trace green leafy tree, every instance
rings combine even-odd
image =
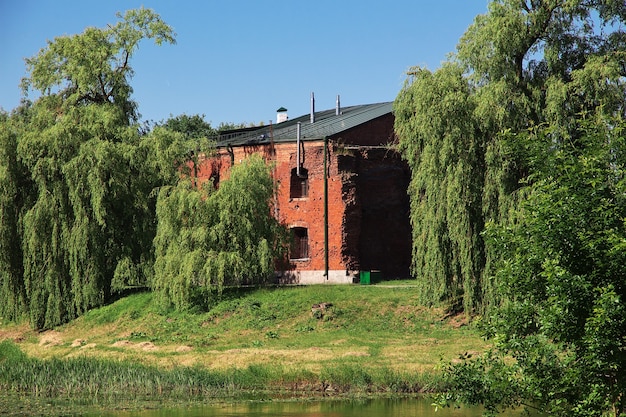
[[[254,155],[232,169],[229,178],[221,183],[219,189],[214,195],[216,210],[211,212],[209,236],[209,256],[205,265],[207,275],[216,277],[218,289],[223,285],[264,284],[275,275],[275,261],[282,258],[286,249],[286,230],[271,213],[276,184],[271,174],[271,167],[258,155]]]
[[[492,413],[522,404],[538,408],[550,415],[566,416],[623,415],[626,410],[626,241],[626,148],[625,123],[621,116],[609,118],[595,117],[578,120],[577,141],[563,140],[559,147],[553,145],[561,138],[552,128],[541,126],[524,135],[516,135],[506,138],[518,146],[520,142],[527,145],[529,161],[534,173],[528,196],[517,214],[515,223],[507,227],[488,226],[487,242],[503,253],[498,272],[501,290],[507,301],[483,323],[484,334],[494,342],[489,355],[448,368],[453,389],[443,401],[454,400],[483,405]]]
[[[27,62],[29,74],[23,81],[24,91],[37,90],[41,95],[28,109],[28,118],[11,116],[12,123],[2,125],[3,150],[9,157],[2,162],[3,176],[12,187],[2,188],[3,211],[7,209],[3,203],[12,197],[18,214],[8,218],[10,223],[18,222],[16,232],[2,235],[0,249],[21,242],[22,269],[14,267],[3,252],[2,296],[23,300],[33,326],[38,329],[51,328],[105,302],[111,294],[111,282],[114,275],[125,276],[119,265],[135,265],[150,259],[150,240],[154,233],[154,215],[151,211],[149,194],[167,175],[146,171],[158,163],[144,160],[159,146],[158,141],[147,143],[138,133],[136,104],[131,100],[130,79],[133,73],[129,61],[142,39],[153,39],[157,44],[174,41],[172,30],[150,9],[139,9],[126,12],[118,23],[103,29],[87,28],[82,34],[56,38]],[[15,192],[15,188],[23,179],[20,175],[27,176],[29,186]],[[175,169],[173,159],[165,172],[169,173]]]
[[[204,120],[204,115],[197,115],[189,116],[185,114],[174,117],[170,117],[166,122],[160,124],[160,126],[171,131],[180,133],[183,138],[183,145],[187,150],[187,167],[190,171],[194,182],[198,174],[198,167],[202,160],[210,156],[214,147],[214,140],[217,135],[217,131],[212,127],[210,123]]]
[[[20,235],[21,209],[27,203],[25,199],[29,196],[32,185],[28,180],[28,176],[20,162],[17,155],[17,141],[20,124],[24,123],[27,119],[29,104],[24,102],[13,114],[0,113],[0,296],[4,300],[0,305],[0,317],[12,320],[21,319],[27,310],[27,300],[26,291],[23,279],[23,258]]]
[[[232,168],[229,178],[221,182],[218,190],[214,190],[209,183],[206,188],[195,187],[189,179],[183,179],[178,185],[161,189],[157,205],[158,229],[155,241],[156,260],[153,287],[164,307],[172,306],[178,309],[196,307],[205,308],[214,294],[219,295],[225,286],[254,285],[266,283],[274,275],[274,262],[285,253],[286,231],[271,214],[270,206],[275,186],[268,166],[260,156],[256,155]]]
[[[57,95],[62,97],[67,105],[88,104],[113,104],[116,109],[127,122],[136,119],[136,105],[131,99],[132,89],[129,82],[134,73],[130,63],[131,58],[138,48],[140,42],[145,39],[153,39],[158,46],[164,43],[175,43],[174,32],[153,10],[141,8],[127,11],[124,15],[118,13],[119,22],[104,29],[89,27],[82,34],[55,38],[35,56],[26,60],[30,75],[23,80],[22,85],[24,90],[34,89],[46,95]]]
[[[183,113],[182,115],[171,117],[159,125],[162,126],[173,131],[181,133],[187,138],[194,139],[199,139],[203,138],[210,139],[217,135],[217,131],[212,127],[210,123],[205,121],[204,115],[194,115],[190,116]]]
[[[623,88],[616,74],[623,74],[625,38],[622,29],[626,8],[622,1],[581,1],[549,0],[539,1],[499,0],[490,2],[488,13],[477,17],[460,40],[455,54],[437,71],[413,68],[395,102],[396,130],[400,139],[400,149],[412,169],[410,191],[413,234],[413,272],[419,284],[422,300],[427,303],[453,302],[469,312],[483,312],[499,302],[499,295],[491,275],[500,257],[498,251],[486,246],[482,234],[487,223],[504,224],[510,222],[525,194],[523,183],[530,173],[527,158],[522,149],[503,145],[502,134],[506,132],[516,133],[546,123],[566,141],[577,137],[577,119],[582,112],[602,112],[609,115],[623,107]]]
[[[492,1],[487,15],[477,17],[460,42],[454,65],[460,65],[473,94],[471,113],[484,149],[482,184],[482,225],[480,240],[486,258],[480,283],[484,304],[492,304],[481,324],[493,347],[487,354],[447,368],[452,390],[441,398],[443,404],[455,401],[484,405],[489,415],[522,404],[538,408],[551,415],[569,416],[624,415],[626,324],[624,320],[624,243],[626,238],[624,188],[624,123],[626,88],[625,35],[622,29],[626,13],[626,5],[620,1],[552,1],[520,2]],[[404,150],[414,161],[419,176],[430,161],[420,141],[445,144],[449,129],[434,118],[432,130],[418,115],[424,111],[413,103],[438,105],[435,100],[427,101],[427,87],[407,85],[398,104],[405,136]],[[439,200],[430,183],[420,189],[423,201]],[[450,235],[450,217],[445,217],[443,236]],[[432,173],[446,178],[449,168]],[[467,114],[460,109],[453,116]],[[496,297],[484,299],[489,292]]]
[[[413,228],[413,271],[416,275],[423,303],[435,303],[446,300],[465,299],[471,309],[481,301],[481,276],[484,266],[484,250],[480,235],[483,228],[482,205],[482,191],[484,178],[485,138],[474,116],[477,104],[473,86],[464,78],[462,69],[457,65],[447,64],[435,73],[420,69],[415,70],[410,87],[402,92],[396,103],[396,128],[401,139],[401,149],[413,169],[409,192],[411,196],[411,210],[410,217]]]
[[[202,269],[206,253],[206,238],[210,205],[208,198],[211,187],[197,189],[193,187],[191,179],[187,179],[174,186],[162,188],[159,193],[157,208],[158,227],[154,243],[155,251],[154,278],[152,282],[152,287],[164,307],[174,306],[180,309],[185,309],[201,303],[202,289],[211,284],[210,279],[202,275]]]

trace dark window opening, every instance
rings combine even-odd
[[[304,168],[300,168],[300,172],[298,176],[297,168],[293,168],[291,171],[290,192],[290,198],[304,198],[308,196],[308,171]]]
[[[309,257],[308,248],[308,229],[301,227],[295,227],[291,229],[292,239],[290,251],[290,259],[305,259]]]
[[[214,170],[211,175],[210,177],[210,181],[212,182],[214,189],[218,189],[219,187],[220,179],[220,175],[219,170]]]

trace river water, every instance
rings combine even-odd
[[[427,398],[419,399],[412,398],[410,399],[386,399],[342,401],[281,402],[260,402],[228,404],[159,409],[129,412],[125,411],[110,413],[98,413],[102,416],[115,417],[238,417],[477,417],[481,416],[481,410],[477,408],[465,408],[459,409],[449,408],[436,410]],[[505,416],[520,416],[522,411],[503,414]]]

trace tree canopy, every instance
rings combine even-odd
[[[141,39],[154,39],[157,44],[174,41],[173,31],[150,9],[127,11],[116,24],[103,29],[88,28],[82,34],[56,38],[34,57],[27,60],[28,75],[23,81],[24,91],[37,90],[40,96],[32,103],[28,102],[3,119],[0,137],[1,152],[7,156],[1,160],[0,174],[2,210],[8,214],[2,217],[1,267],[2,297],[11,300],[1,312],[7,319],[28,313],[32,326],[38,329],[50,328],[105,302],[111,296],[111,282],[114,275],[123,275],[118,265],[136,265],[135,273],[140,273],[142,264],[150,259],[154,222],[152,190],[177,170],[171,160],[163,172],[146,170],[156,165],[145,162],[146,149],[160,146],[158,139],[148,142],[140,136],[137,124],[136,104],[132,102],[129,80],[132,75],[130,60]]]
[[[524,184],[530,173],[526,158],[521,149],[504,148],[501,135],[506,132],[521,132],[546,122],[566,140],[577,137],[577,119],[585,112],[612,114],[623,110],[623,81],[626,37],[620,27],[624,17],[624,4],[620,1],[573,1],[557,0],[535,1],[501,0],[490,2],[488,14],[478,16],[460,40],[455,54],[436,72],[421,68],[411,68],[406,82],[395,101],[396,129],[400,139],[400,149],[410,165],[413,175],[410,187],[413,234],[413,271],[420,285],[423,301],[430,303],[462,299],[466,312],[481,312],[498,301],[490,276],[499,255],[487,247],[481,235],[486,224],[507,222],[525,193]]]
[[[485,355],[448,368],[452,390],[442,399],[484,404],[489,414],[526,403],[553,415],[622,415],[625,406],[624,355],[625,325],[624,244],[626,237],[624,194],[624,124],[626,89],[626,31],[626,5],[623,1],[499,0],[490,2],[488,13],[477,17],[460,40],[455,54],[437,71],[414,68],[394,104],[401,149],[414,172],[410,189],[414,247],[413,268],[424,300],[431,303],[456,301],[460,295],[467,313],[483,313],[482,328],[494,347]]]
[[[10,114],[0,113],[0,298],[0,317],[15,320],[28,317],[34,329],[50,329],[109,301],[116,292],[133,285],[156,289],[164,303],[183,309],[199,301],[193,294],[220,292],[225,285],[263,283],[273,272],[273,260],[283,252],[283,230],[271,216],[269,207],[274,185],[265,162],[255,158],[234,169],[230,177],[216,192],[211,184],[197,185],[195,168],[201,160],[211,156],[217,131],[199,115],[179,115],[153,126],[140,124],[137,104],[132,100],[132,58],[142,40],[152,40],[157,44],[176,42],[173,30],[153,10],[141,8],[118,15],[119,21],[104,28],[88,28],[81,34],[56,38],[27,61],[28,74],[22,81],[24,96],[34,92],[37,97],[33,102],[26,100]]]
[[[625,189],[626,146],[624,132],[626,123],[622,117],[607,119],[593,117],[579,120],[577,142],[565,141],[557,149],[554,131],[546,126],[537,127],[522,135],[513,135],[506,138],[516,146],[525,145],[533,170],[533,182],[516,215],[516,222],[507,226],[492,224],[486,230],[486,243],[503,254],[497,269],[498,288],[505,301],[486,318],[481,326],[485,335],[492,340],[493,346],[487,355],[449,368],[448,373],[453,390],[448,398],[486,406],[488,411],[494,412],[523,404],[538,408],[551,415],[566,416],[621,415],[625,412],[626,374],[626,289],[624,277],[626,272],[626,210]]]
[[[124,14],[118,13],[119,22],[106,28],[88,28],[81,34],[70,36],[57,37],[52,41],[35,56],[26,60],[29,75],[22,80],[22,87],[25,92],[33,89],[47,95],[53,94],[62,97],[65,103],[70,106],[82,103],[113,104],[129,120],[137,119],[136,106],[131,99],[132,89],[129,82],[134,73],[129,62],[143,39],[153,39],[158,46],[164,43],[175,43],[175,33],[152,9],[141,8],[128,11]]]

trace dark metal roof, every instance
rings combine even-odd
[[[315,122],[311,123],[309,114],[305,115],[279,123],[260,127],[253,129],[249,128],[225,132],[218,137],[217,147],[249,145],[270,143],[273,139],[275,143],[296,141],[297,123],[301,121],[301,140],[319,140],[342,132],[392,112],[392,102],[379,103],[344,107],[340,109],[340,114],[336,115],[336,109],[315,112]]]

